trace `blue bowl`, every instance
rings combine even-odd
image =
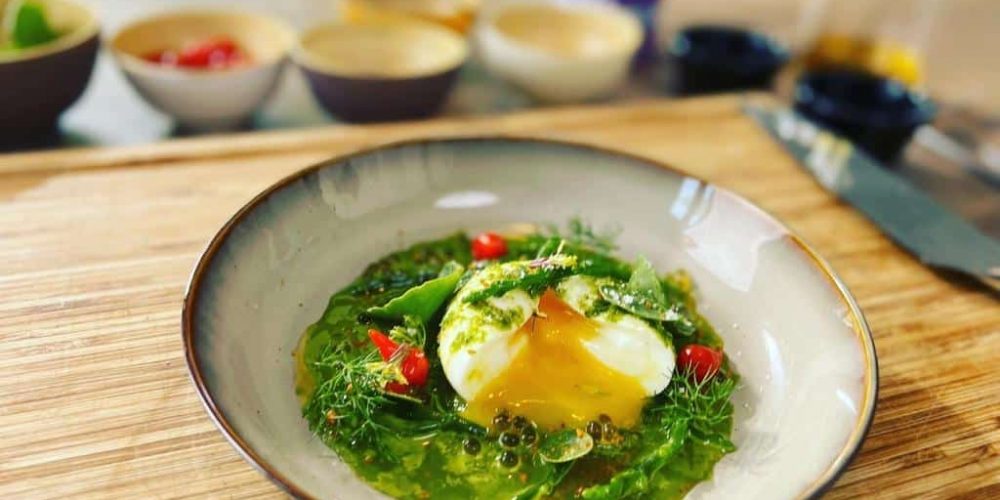
[[[932,121],[936,113],[936,106],[926,97],[909,89],[904,85],[896,81],[857,71],[832,70],[806,73],[797,81],[794,98],[796,110],[816,122],[846,137],[878,159],[887,162],[896,159],[917,128]]]
[[[779,43],[760,33],[735,27],[711,25],[696,25],[684,29],[675,36],[670,49],[677,71],[677,91],[684,94],[710,93],[754,89],[769,89],[779,69],[787,63],[790,57],[788,51]]]

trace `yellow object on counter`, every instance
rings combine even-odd
[[[809,70],[825,67],[846,67],[859,69],[882,76],[894,79],[911,86],[919,84],[923,78],[923,65],[918,51],[903,44],[889,40],[846,35],[823,34],[804,55],[804,63]]]
[[[431,21],[448,27],[464,34],[470,30],[479,7],[479,0],[343,0],[341,4],[341,17],[348,22],[355,22],[390,16],[402,15],[416,17]]]

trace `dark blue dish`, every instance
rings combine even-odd
[[[896,81],[857,71],[836,70],[805,73],[797,82],[795,92],[795,107],[797,111],[814,121],[846,137],[881,161],[888,162],[897,158],[918,127],[931,122],[936,113],[936,107],[929,99]]]
[[[682,94],[710,93],[754,89],[769,89],[778,70],[789,61],[789,52],[779,43],[760,33],[735,27],[715,25],[696,25],[684,29],[675,36],[670,48],[670,52],[675,62],[677,91]]]

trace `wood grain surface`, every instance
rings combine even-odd
[[[108,497],[131,498],[280,496],[281,492],[240,458],[208,420],[187,376],[179,330],[180,306],[187,278],[201,250],[223,222],[252,196],[285,175],[336,153],[403,137],[496,132],[553,136],[598,144],[658,159],[743,194],[787,223],[828,259],[856,296],[874,331],[881,367],[881,393],[875,422],[861,453],[828,498],[1000,498],[1000,308],[996,297],[975,286],[934,273],[893,245],[859,214],[823,191],[753,123],[739,112],[737,97],[685,101],[644,101],[621,106],[538,111],[495,118],[364,127],[345,127],[187,140],[134,149],[69,151],[0,157],[0,498]]]

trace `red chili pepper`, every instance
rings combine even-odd
[[[678,357],[678,365],[681,369],[690,371],[698,382],[703,381],[715,375],[721,367],[723,356],[721,352],[706,346],[695,344],[689,344],[682,349]]]
[[[504,256],[508,251],[505,239],[501,236],[492,232],[484,232],[475,237],[471,244],[471,248],[472,254],[475,260],[480,260],[495,259]]]
[[[429,370],[429,363],[422,350],[416,347],[407,347],[408,351],[406,355],[400,363],[400,368],[409,385],[393,381],[387,383],[386,389],[393,392],[402,394],[408,392],[409,386],[421,387],[426,384]],[[383,361],[389,361],[401,346],[383,333],[371,328],[368,333],[369,337],[377,348]]]
[[[368,333],[369,337],[377,348],[383,361],[388,361],[399,347],[399,345],[382,332],[371,328]]]

